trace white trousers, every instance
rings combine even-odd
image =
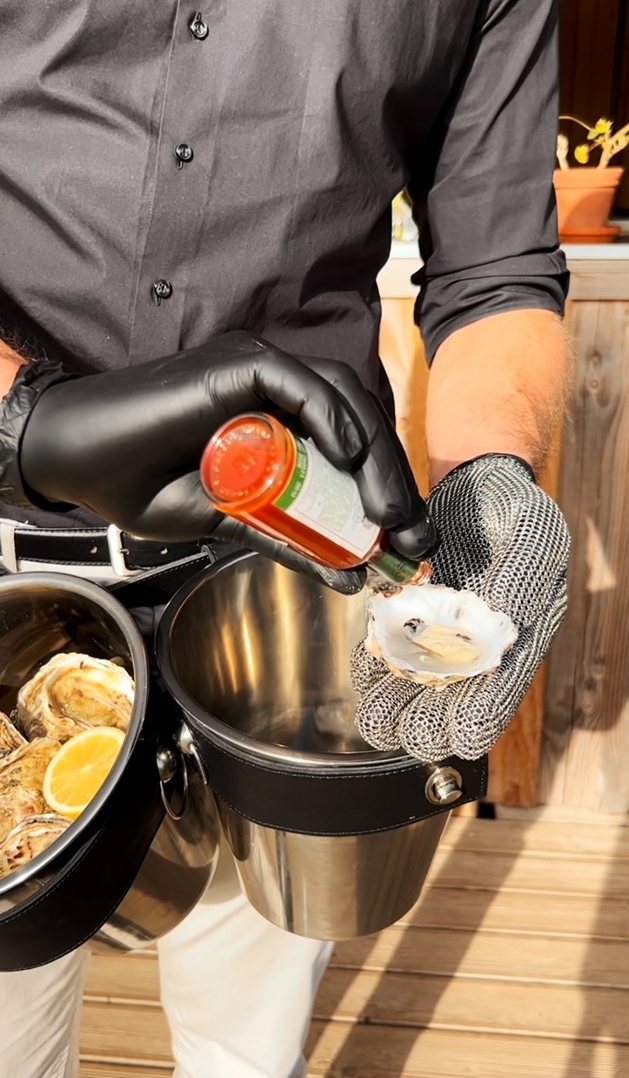
[[[248,905],[237,884],[231,856],[222,850],[216,877],[204,899],[189,916],[158,944],[162,1001],[170,1025],[175,1068],[173,1078],[301,1078],[306,1069],[302,1052],[317,987],[331,953],[332,945],[291,935],[270,924]],[[81,1002],[89,951],[84,948],[62,959],[29,972],[0,973],[0,1078],[77,1078]]]

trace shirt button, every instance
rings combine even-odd
[[[204,40],[209,35],[209,29],[207,24],[203,20],[201,12],[196,12],[189,23],[189,30],[193,37],[199,40]]]
[[[178,168],[182,168],[184,163],[192,161],[194,154],[192,147],[185,143],[181,143],[176,146],[174,153],[177,159],[177,164]]]
[[[173,289],[170,282],[164,279],[157,279],[152,286],[152,290],[156,304],[159,306],[162,300],[165,300],[171,297]]]

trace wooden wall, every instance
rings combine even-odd
[[[424,432],[425,409],[428,374],[420,335],[413,321],[414,300],[410,298],[384,298],[383,303],[383,318],[380,342],[380,353],[392,384],[396,402],[398,429],[423,494],[428,492],[428,458]],[[491,754],[488,799],[506,805],[530,808],[538,803],[541,740],[546,672],[543,668],[508,730]],[[559,455],[558,444],[543,484],[550,494],[556,495]]]
[[[564,429],[558,499],[567,519],[572,538],[569,612],[550,656],[539,801],[615,813],[629,811],[629,302],[593,301],[570,303],[568,315],[576,346],[576,362],[568,420]],[[625,263],[625,295],[629,296],[629,264]]]
[[[540,803],[610,813],[629,813],[629,259],[572,262],[571,297],[566,318],[575,342],[576,358],[569,411],[542,484],[558,501],[568,521],[572,538],[569,611],[551,654],[510,727],[491,754],[489,799],[503,805],[530,807]],[[383,301],[381,353],[395,392],[400,433],[422,490],[427,490],[427,458],[424,429],[427,372],[420,339],[412,320],[413,300],[406,292],[396,298],[391,292]]]
[[[560,0],[560,110],[562,114],[568,113],[592,123],[601,117],[612,118],[617,129],[629,122],[629,0]],[[618,209],[629,211],[629,150],[615,160],[627,169],[617,202]]]

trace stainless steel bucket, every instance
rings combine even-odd
[[[150,942],[175,927],[198,901],[211,879],[217,858],[219,826],[214,799],[196,765],[184,750],[192,747],[182,734],[180,712],[149,678],[149,661],[139,632],[123,605],[97,585],[59,574],[34,573],[0,577],[0,710],[11,711],[19,688],[44,661],[60,650],[84,652],[103,658],[119,658],[135,679],[136,692],[129,730],[111,774],[83,814],[44,852],[0,883],[0,970],[29,968],[48,963],[92,938],[97,949],[127,950]]]
[[[278,926],[304,936],[340,940],[371,933],[393,923],[416,902],[447,819],[449,805],[477,799],[485,792],[486,760],[470,763],[451,758],[438,768],[424,766],[401,752],[378,753],[362,741],[353,723],[355,701],[349,674],[349,654],[365,630],[364,596],[345,597],[248,551],[234,556],[202,573],[173,597],[161,621],[157,643],[158,666],[167,689],[178,702],[202,754],[244,890],[257,910]]]

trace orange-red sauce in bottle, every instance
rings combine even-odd
[[[221,511],[288,545],[299,552],[323,565],[337,569],[350,569],[367,562],[385,578],[398,584],[424,581],[430,573],[426,563],[417,563],[388,548],[386,535],[381,528],[365,517],[357,484],[350,474],[336,469],[311,443],[296,436],[271,415],[250,413],[228,421],[211,438],[202,457],[200,469],[203,486],[212,504]]]

